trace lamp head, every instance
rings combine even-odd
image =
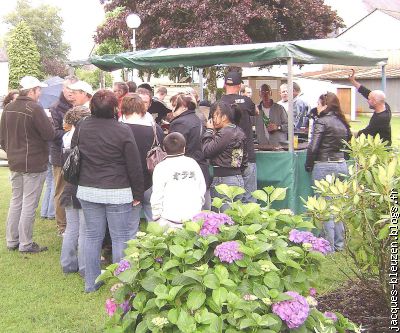
[[[126,18],[126,22],[128,27],[132,29],[136,29],[140,26],[141,22],[141,20],[139,16],[137,14],[131,13]]]

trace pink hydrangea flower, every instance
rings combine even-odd
[[[300,327],[304,323],[307,318],[309,314],[310,309],[306,299],[304,297],[293,291],[288,291],[284,293],[292,297],[292,299],[279,302],[272,305],[272,309],[273,313],[277,314],[286,324],[290,329]]]
[[[106,300],[105,306],[107,314],[111,317],[115,312],[117,308],[117,304],[115,302],[114,298],[111,298]]]
[[[114,275],[118,275],[124,271],[130,268],[131,266],[129,261],[125,259],[122,259],[119,263],[118,267],[115,269],[114,274]]]
[[[217,246],[216,247],[213,254],[219,258],[221,262],[233,263],[234,261],[243,259],[243,255],[244,254],[239,251],[239,244],[235,241],[229,241],[221,244]]]
[[[314,296],[312,297],[316,296],[317,292],[315,288],[310,288],[309,291],[310,296]]]
[[[227,215],[222,213],[206,212],[201,212],[193,217],[192,221],[203,221],[202,227],[199,233],[202,236],[214,235],[219,233],[219,227],[225,224],[229,225],[233,225],[234,221]]]

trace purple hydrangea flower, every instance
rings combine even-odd
[[[321,252],[322,254],[326,254],[332,251],[332,249],[330,243],[326,240],[327,239],[314,237],[315,238],[311,240],[312,248],[313,251]]]
[[[156,262],[161,264],[162,262],[163,264],[163,258],[162,257],[159,257],[155,258],[155,260]]]
[[[312,297],[316,296],[317,292],[315,288],[310,288],[309,291],[310,296],[314,296]]]
[[[239,251],[239,244],[235,241],[229,241],[221,244],[217,246],[216,247],[213,254],[219,258],[221,262],[233,263],[234,261],[243,259],[243,255],[244,254]]]
[[[309,306],[305,298],[296,292],[292,291],[288,291],[284,293],[292,297],[292,299],[279,302],[272,305],[272,311],[280,317],[286,324],[290,329],[300,327],[304,323],[307,318],[309,314]]]
[[[289,240],[294,243],[311,243],[311,239],[315,238],[315,236],[310,232],[301,231],[294,229],[290,231],[289,236]]]
[[[119,263],[118,267],[115,269],[114,274],[114,275],[118,275],[124,271],[130,268],[131,266],[129,261],[125,259],[122,259]]]
[[[325,312],[324,315],[326,318],[330,319],[334,322],[336,322],[338,319],[336,315],[332,312]]]
[[[311,232],[301,231],[294,229],[290,231],[289,236],[289,240],[294,243],[306,243],[311,244],[311,249],[314,251],[321,252],[322,254],[326,254],[332,251],[329,241],[328,241],[323,238],[319,238],[314,236]]]
[[[124,313],[126,313],[131,309],[131,305],[129,304],[130,300],[129,298],[128,300],[126,300],[121,304],[119,305],[121,309],[122,309]]]
[[[219,227],[224,224],[233,225],[234,221],[227,215],[222,213],[206,212],[201,212],[193,217],[192,221],[198,221],[202,220],[203,224],[201,229],[199,233],[202,236],[214,235],[219,233]]]

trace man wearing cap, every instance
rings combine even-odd
[[[65,209],[60,204],[60,197],[64,187],[65,183],[61,173],[62,169],[62,138],[65,133],[63,126],[63,120],[66,112],[73,107],[74,97],[72,91],[68,87],[79,80],[76,76],[68,76],[64,78],[63,89],[58,100],[50,107],[50,112],[54,123],[55,131],[55,135],[50,145],[50,161],[53,167],[54,187],[55,185],[54,194],[54,198],[55,216],[59,235],[62,235],[65,230],[66,224]]]
[[[18,250],[25,253],[38,253],[48,249],[40,246],[32,240],[35,215],[46,175],[49,154],[47,141],[53,140],[54,134],[54,129],[51,121],[38,101],[42,87],[47,86],[36,78],[31,76],[26,76],[21,79],[19,95],[15,101],[8,104],[2,113],[0,129],[0,145],[7,153],[11,177],[12,195],[7,219],[6,238],[8,250]]]
[[[84,81],[78,81],[68,86],[69,89],[72,90],[73,98],[73,105],[76,106],[85,106],[89,108],[90,101],[94,93],[92,88],[91,85]]]
[[[250,116],[254,116],[258,114],[254,104],[250,98],[239,94],[242,82],[241,73],[236,71],[232,71],[225,75],[225,86],[224,86],[226,94],[221,97],[221,101],[222,101],[231,105],[235,104],[241,109],[242,113],[239,125],[246,135],[246,147],[248,155],[248,165],[244,170],[242,175],[246,192],[243,197],[243,202],[255,202],[255,200],[252,196],[251,193],[257,189],[257,183],[256,162],[254,146],[252,125]]]
[[[273,146],[277,146],[281,145],[281,142],[287,140],[288,126],[288,119],[287,114],[283,106],[275,103],[271,97],[272,93],[271,87],[267,84],[262,84],[259,92],[261,100],[260,104],[258,105],[259,115],[255,118],[255,122],[257,139],[259,144],[268,144]]]

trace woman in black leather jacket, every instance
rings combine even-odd
[[[320,96],[317,105],[318,116],[314,124],[313,135],[307,150],[307,156],[305,166],[306,171],[311,172],[313,181],[324,179],[328,175],[347,175],[348,171],[343,150],[345,146],[343,141],[349,141],[351,134],[350,127],[343,114],[338,97],[333,93],[329,92]],[[323,231],[323,235],[330,243],[333,249],[339,250],[343,249],[344,243],[344,227],[342,222],[335,222],[332,217],[328,222],[324,222]]]

